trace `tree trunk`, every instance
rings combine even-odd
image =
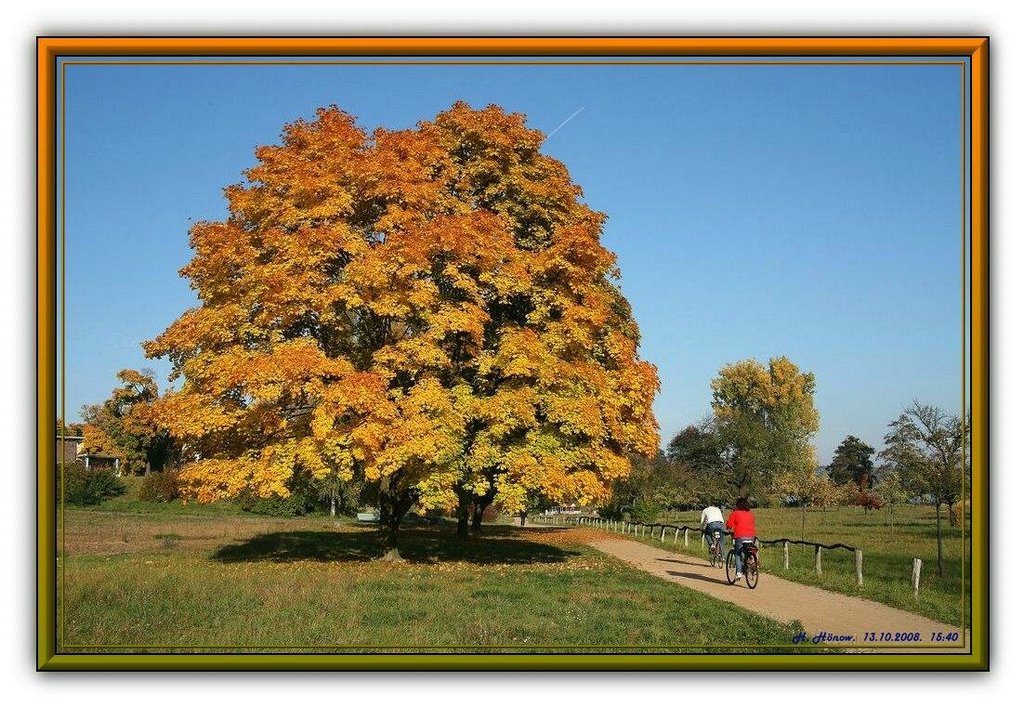
[[[486,505],[482,505],[479,502],[473,505],[471,529],[474,533],[481,531],[482,518]]]
[[[459,500],[457,511],[457,538],[466,540],[469,536],[469,526],[473,503],[471,492],[460,489],[457,492]]]
[[[943,576],[943,555],[942,550],[941,517],[940,511],[941,507],[941,504],[937,502],[935,506],[936,516],[936,529],[937,551],[937,569],[939,578]]]
[[[801,521],[802,521],[801,528],[801,540],[805,540],[806,503],[802,506],[802,510]]]
[[[379,543],[382,559],[398,561],[402,559],[397,548],[399,527],[402,519],[412,506],[416,498],[416,492],[411,489],[397,489],[393,487],[394,480],[382,482],[379,498],[380,511],[379,528]]]
[[[330,514],[332,518],[336,516],[336,498],[333,494],[330,499]]]
[[[491,504],[496,494],[496,488],[492,487],[482,496],[476,496],[474,500],[474,506],[472,516],[472,523],[471,530],[478,533],[481,529],[482,519],[484,512]]]

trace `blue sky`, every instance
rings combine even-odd
[[[254,163],[253,148],[278,141],[283,123],[312,115],[316,107],[336,103],[366,127],[407,128],[463,99],[478,108],[493,102],[526,115],[531,126],[549,132],[582,107],[582,111],[550,137],[543,150],[565,162],[590,206],[609,215],[603,242],[618,255],[623,287],[642,331],[642,355],[658,366],[663,388],[654,405],[664,439],[710,412],[710,381],[724,363],[783,354],[816,375],[821,430],[815,441],[824,463],[847,433],[880,447],[887,423],[915,397],[953,412],[961,410],[960,67],[947,65],[761,66],[453,66],[79,66],[66,67],[66,415],[74,421],[81,406],[107,398],[120,368],[150,366],[165,378],[167,362],[145,360],[139,343],[158,334],[196,300],[177,270],[190,260],[186,233],[191,221],[226,216],[222,189]]]

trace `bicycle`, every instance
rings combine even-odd
[[[743,574],[747,586],[752,589],[756,587],[758,580],[758,563],[756,539],[741,543]],[[735,550],[730,549],[725,560],[726,577],[729,584],[733,584],[739,579],[735,574]]]
[[[722,542],[721,531],[714,529],[712,541],[708,543],[708,556],[711,567],[723,567],[725,562],[725,558],[722,547]]]

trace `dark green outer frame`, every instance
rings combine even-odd
[[[989,666],[989,256],[989,39],[985,37],[516,37],[389,37],[208,38],[190,37],[38,37],[37,48],[37,669],[46,671],[147,670],[237,671],[242,670],[414,670],[649,671],[672,670],[987,670]],[[449,57],[653,57],[672,58],[727,57],[948,57],[963,60],[969,75],[970,94],[965,99],[970,120],[967,169],[970,209],[965,258],[970,274],[970,293],[965,284],[963,307],[968,314],[970,387],[972,483],[970,650],[969,654],[877,653],[813,655],[795,654],[641,655],[375,654],[371,655],[223,654],[58,654],[57,649],[57,521],[54,470],[57,456],[52,433],[56,410],[56,338],[57,286],[63,300],[63,283],[57,280],[57,214],[57,112],[64,104],[56,94],[58,58],[129,56],[153,57],[420,56]]]

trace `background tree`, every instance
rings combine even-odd
[[[644,522],[652,522],[669,508],[695,503],[693,488],[684,467],[673,462],[660,450],[651,458],[636,456],[632,458],[633,471],[627,476],[614,482],[611,500],[614,504],[612,515],[620,517],[627,512],[631,518]]]
[[[85,406],[82,411],[83,419],[83,451],[90,454],[103,454],[121,459],[124,473],[148,473],[151,469],[160,470],[176,459],[178,448],[170,434],[152,419],[152,406],[159,396],[153,372],[124,369],[116,375],[123,384],[112,391],[110,398],[98,405]]]
[[[805,539],[806,525],[806,512],[808,507],[824,510],[840,504],[843,495],[842,490],[836,486],[826,474],[818,473],[814,465],[809,461],[790,467],[775,475],[773,479],[772,494],[783,505],[798,505],[801,509],[801,539]]]
[[[968,473],[964,463],[969,430],[966,422],[958,416],[946,414],[936,407],[915,401],[899,417],[889,424],[890,431],[885,438],[886,447],[879,456],[893,467],[911,492],[929,499],[935,507],[937,555],[937,567],[940,577],[943,573],[941,514],[941,504],[947,504],[952,522],[953,506],[960,494]]]
[[[874,463],[872,457],[876,450],[855,436],[849,435],[837,447],[832,461],[828,468],[828,474],[834,484],[841,485],[853,482],[861,492],[865,492],[873,486],[875,481]]]
[[[851,482],[843,487],[846,501],[849,505],[863,507],[865,515],[870,510],[876,510],[882,507],[884,503],[878,495],[872,491],[863,490],[855,484]]]
[[[720,473],[722,469],[722,451],[713,418],[706,418],[696,425],[690,425],[679,432],[672,438],[667,447],[666,454],[671,461],[685,466],[695,471],[711,473]]]
[[[349,479],[357,471],[379,491],[383,551],[394,556],[400,519],[410,507],[455,509],[467,498],[488,498],[514,513],[533,490],[556,502],[589,503],[607,498],[611,482],[630,473],[629,454],[653,455],[659,437],[650,404],[658,386],[655,369],[637,356],[639,332],[615,280],[614,256],[599,243],[604,216],[586,207],[563,164],[541,153],[542,133],[526,128],[524,117],[492,106],[480,111],[460,103],[412,130],[363,132],[350,117],[333,106],[285,127],[282,145],[258,148],[258,164],[246,172],[247,183],[227,188],[229,215],[225,221],[200,223],[191,229],[192,261],[183,270],[201,301],[145,347],[149,356],[167,356],[183,386],[156,406],[159,419],[198,457],[180,475],[194,496],[204,502],[248,491],[263,496],[288,495],[287,481],[298,472]]]
[[[819,419],[813,400],[815,385],[813,374],[801,372],[797,366],[784,357],[770,359],[767,367],[753,360],[746,360],[724,366],[712,383],[712,406],[720,449],[727,474],[738,495],[743,496],[760,493],[771,493],[776,475],[787,472],[806,472],[815,455],[809,439],[818,431]]]
[[[66,436],[81,436],[83,433],[83,423],[65,423],[63,419],[58,415],[56,422],[56,431],[57,437]]]
[[[890,467],[883,470],[882,479],[876,484],[873,490],[875,494],[887,508],[891,536],[894,531],[895,510],[897,506],[906,503],[909,499],[909,495],[898,470]]]

